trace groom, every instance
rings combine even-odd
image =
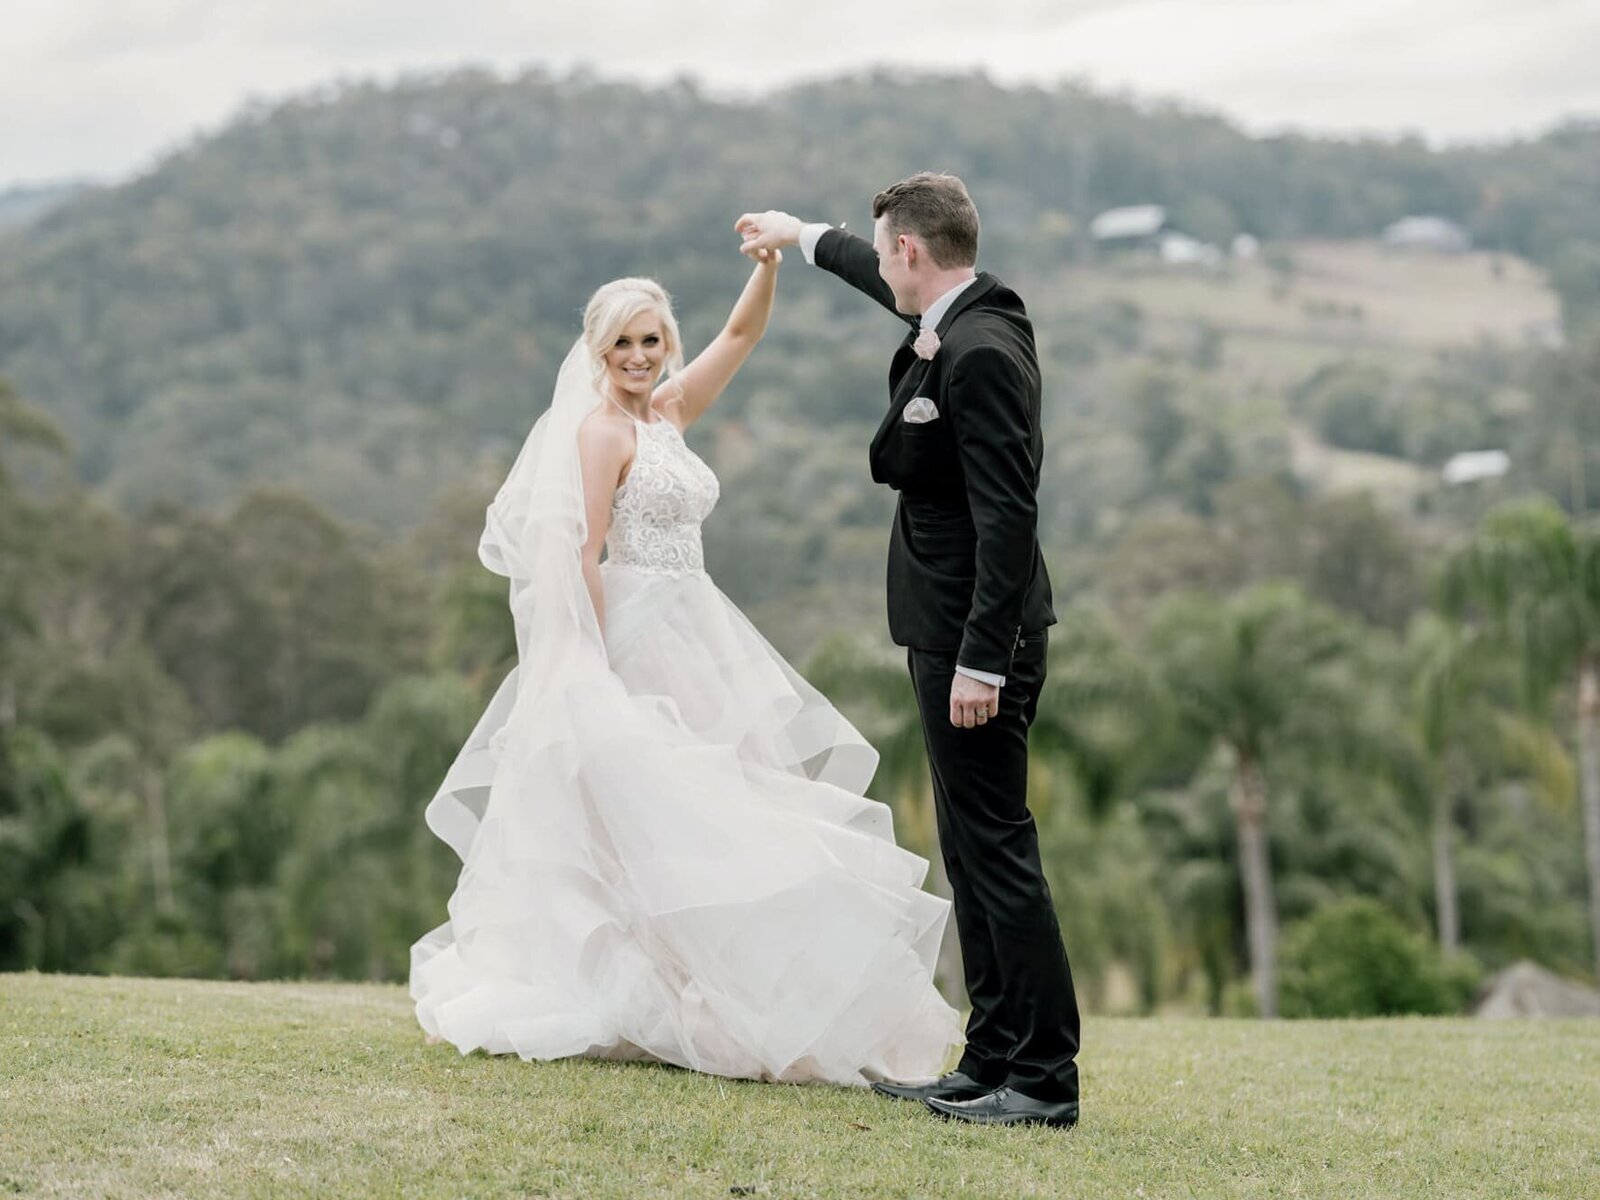
[[[993,275],[975,272],[980,220],[965,185],[954,175],[918,173],[873,198],[874,241],[775,211],[743,215],[736,224],[746,255],[798,244],[807,261],[832,272],[910,325],[890,364],[890,406],[869,448],[873,478],[900,492],[887,561],[888,616],[893,640],[906,646],[931,768],[939,835],[950,882],[971,1007],[965,1052],[955,1071],[925,1086],[874,1085],[882,1094],[921,1102],[943,1116],[975,1123],[1073,1125],[1078,1117],[1079,1016],[1070,972],[1040,861],[1036,828],[1026,805],[1027,737],[1045,675],[1046,628],[1054,623],[1049,582],[1037,538],[1037,490],[1041,464],[1040,379],[1032,327],[1020,298]]]

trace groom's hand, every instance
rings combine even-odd
[[[957,672],[953,677],[950,698],[950,719],[953,726],[970,729],[984,724],[998,713],[1000,688]]]
[[[762,252],[798,245],[802,223],[800,219],[785,212],[770,210],[764,213],[745,213],[735,222],[735,229],[742,237],[740,252],[759,261],[765,257]]]

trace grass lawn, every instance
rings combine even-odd
[[[736,1083],[661,1067],[573,1061],[535,1065],[424,1045],[402,988],[393,985],[261,984],[0,974],[0,1196],[442,1196],[1099,1197],[1326,1196],[1331,1197],[1600,1196],[1600,1021],[1527,1023],[1426,1020],[1258,1024],[1238,1021],[1097,1019],[1086,1025],[1083,1122],[1076,1131],[957,1128],[864,1091]]]

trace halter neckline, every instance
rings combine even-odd
[[[639,418],[624,406],[608,390],[606,399],[636,424],[648,427],[665,422],[665,417],[659,417],[654,421],[646,421]]]

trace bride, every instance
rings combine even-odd
[[[668,297],[654,281],[622,278],[599,288],[584,311],[583,332],[560,368],[550,409],[538,420],[491,506],[478,552],[486,567],[508,578],[520,661],[500,687],[425,812],[428,825],[464,863],[444,922],[412,946],[410,992],[429,1039],[533,1060],[585,1056],[657,1060],[728,1077],[849,1084],[934,1077],[961,1036],[959,1018],[933,987],[932,972],[949,905],[919,888],[928,863],[894,844],[889,810],[862,796],[878,757],[853,728],[781,658],[704,573],[700,527],[719,495],[718,480],[682,437],[725,388],[761,337],[772,307],[780,255],[757,264],[723,331],[687,366]]]

